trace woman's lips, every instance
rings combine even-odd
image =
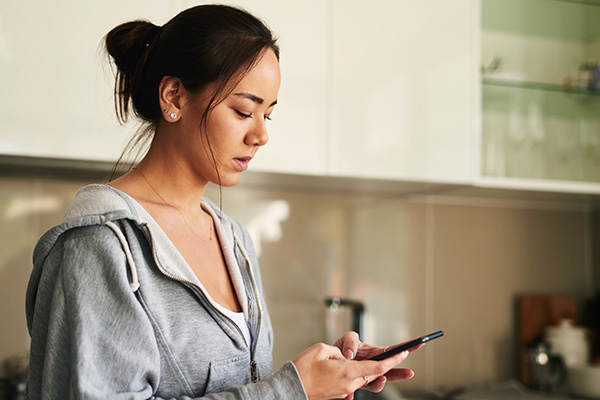
[[[234,158],[234,160],[237,165],[240,169],[241,171],[245,171],[248,169],[248,165],[251,159],[251,157],[242,157],[240,158]]]

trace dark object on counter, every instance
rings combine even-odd
[[[590,330],[591,357],[592,363],[600,364],[600,292],[595,297],[586,302],[584,309],[582,320],[582,324]]]
[[[10,382],[8,378],[0,378],[0,400],[9,400],[12,395],[11,391],[12,393]]]
[[[20,353],[4,361],[5,369],[8,374],[8,376],[1,381],[0,388],[0,400],[24,400],[28,369],[29,358],[27,353]]]
[[[552,353],[550,344],[545,342],[540,342],[529,349],[529,357],[532,368],[532,372],[534,388],[543,393],[552,393],[563,385],[567,376],[567,369],[563,359],[560,355]]]

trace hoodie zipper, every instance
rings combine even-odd
[[[250,370],[252,383],[258,382],[259,378],[257,366],[255,359],[255,354],[258,342],[260,331],[262,316],[262,305],[260,302],[260,298],[257,294],[257,290],[249,259],[244,249],[240,247],[245,258],[249,266],[251,284],[253,288],[258,306],[258,322],[256,338],[254,338],[254,344],[248,348],[251,350],[251,355]],[[150,228],[147,223],[143,223],[150,237],[150,243],[152,250],[152,256],[157,268],[162,275],[172,280],[182,283],[190,285],[198,289],[209,303],[207,296],[203,289],[195,283],[188,280],[182,279],[167,273],[161,268],[156,255],[156,250],[154,245],[155,241]],[[242,337],[244,336],[241,330],[233,320],[215,307],[211,305],[213,309],[232,324]]]

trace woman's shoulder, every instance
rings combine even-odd
[[[130,200],[126,196],[110,186],[101,184],[92,184],[81,188],[68,208],[61,222],[44,233],[37,243],[34,252],[34,262],[45,258],[53,247],[62,239],[68,238],[76,240],[81,237],[99,237],[111,234],[106,222],[117,222],[122,220],[139,221],[137,214]]]
[[[124,213],[130,213],[136,217],[136,214],[132,199],[124,193],[117,189],[106,184],[90,184],[79,189],[74,199],[68,208],[61,222],[66,223],[88,216],[106,215],[117,212]]]

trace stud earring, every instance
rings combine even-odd
[[[170,114],[170,116],[173,120],[174,119],[177,117],[177,114],[173,112]]]
[[[168,112],[168,109],[166,109],[162,110],[166,113]]]

